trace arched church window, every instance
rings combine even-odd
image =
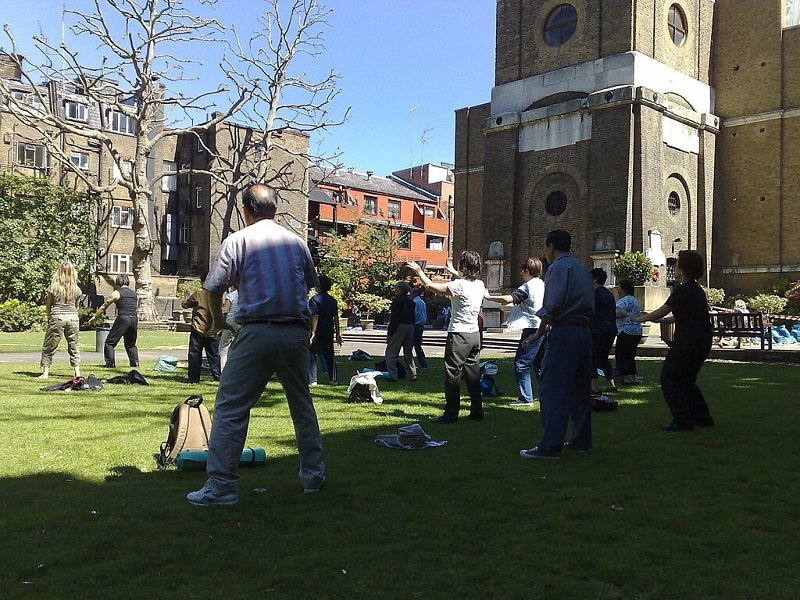
[[[545,200],[545,209],[548,214],[552,216],[557,216],[561,214],[565,211],[567,204],[567,197],[565,193],[559,190],[550,193]]]
[[[550,46],[560,46],[570,39],[575,33],[577,22],[577,13],[575,7],[570,4],[565,3],[558,6],[551,11],[545,20],[544,31],[544,40]]]
[[[678,46],[682,46],[685,42],[687,35],[687,24],[685,15],[681,7],[677,4],[672,4],[669,9],[668,14],[668,28],[669,34],[673,42]]]
[[[679,213],[681,205],[680,198],[677,192],[674,191],[669,194],[668,199],[668,210],[671,216],[675,216]]]

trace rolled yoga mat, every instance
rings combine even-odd
[[[206,467],[208,451],[181,451],[175,461],[177,469],[181,471],[191,471],[204,470]],[[240,461],[240,467],[248,467],[259,466],[265,464],[266,458],[266,453],[264,448],[245,448],[242,453]]]

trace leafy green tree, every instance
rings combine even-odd
[[[40,302],[56,267],[62,260],[69,259],[75,264],[81,284],[91,282],[96,269],[96,204],[92,196],[59,187],[45,179],[19,176],[0,173],[0,241],[0,301],[14,299],[31,302]]]
[[[332,232],[322,239],[320,250],[321,257],[320,268],[342,291],[342,296],[346,305],[359,304],[358,299],[366,293],[383,298],[391,298],[397,281],[402,277],[402,269],[398,264],[397,256],[398,244],[388,225],[375,223],[361,222],[349,234],[340,234]]]

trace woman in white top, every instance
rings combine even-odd
[[[82,293],[77,284],[77,273],[71,261],[65,261],[59,267],[54,274],[50,285],[47,291],[46,306],[47,314],[47,327],[43,343],[41,358],[42,373],[38,378],[45,379],[49,377],[49,372],[53,357],[62,337],[66,338],[70,362],[76,377],[80,376],[80,354],[78,346],[79,318],[77,309]]]
[[[416,262],[409,262],[405,265],[414,272],[427,289],[450,298],[452,307],[445,352],[445,413],[432,421],[440,423],[456,423],[460,409],[460,383],[463,374],[470,398],[470,418],[474,420],[482,420],[484,416],[480,386],[480,336],[478,324],[478,316],[483,301],[487,296],[484,284],[478,277],[482,269],[482,259],[477,252],[467,250],[461,253],[458,265],[459,277],[451,282],[432,282]]]
[[[511,331],[521,331],[521,338],[515,355],[514,368],[519,392],[518,399],[510,403],[513,406],[533,406],[534,398],[531,377],[531,370],[535,364],[541,364],[539,352],[542,347],[542,336],[524,348],[521,342],[535,332],[540,325],[540,319],[535,313],[542,307],[545,285],[541,277],[543,269],[541,260],[537,257],[530,257],[521,265],[521,275],[523,282],[511,295],[491,296],[487,298],[493,301],[514,305],[507,322],[507,328]]]

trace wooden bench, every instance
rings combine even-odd
[[[761,341],[761,350],[767,349],[772,350],[772,337],[770,327],[765,328],[765,321],[763,313],[757,312],[748,313],[728,312],[712,312],[710,316],[712,323],[712,332],[715,337],[722,337],[729,336],[738,338],[737,348],[741,348],[741,337],[758,337]]]

